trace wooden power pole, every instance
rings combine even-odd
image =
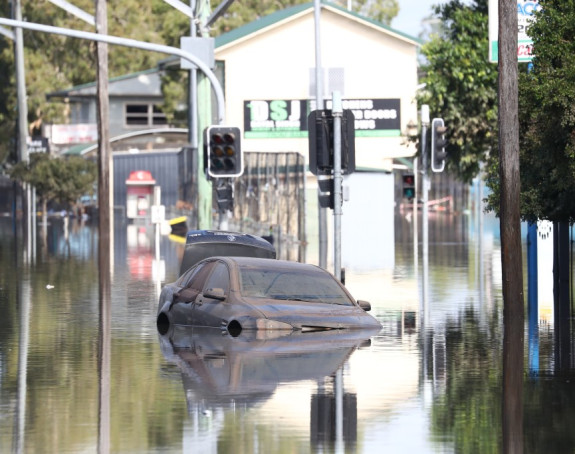
[[[515,0],[498,0],[499,80],[498,100],[499,108],[499,141],[501,197],[500,202],[500,221],[502,256],[502,279],[504,307],[503,384],[503,448],[505,453],[523,453],[523,383],[524,305],[520,216],[519,130],[518,111],[518,74],[517,61],[518,27],[517,8]]]
[[[99,236],[99,257],[100,273],[111,271],[111,250],[113,243],[112,229],[113,225],[113,205],[111,187],[112,162],[109,135],[109,110],[108,87],[108,44],[103,42],[97,42],[97,114],[98,136],[98,166],[99,170],[98,179]],[[106,0],[96,0],[96,30],[98,34],[107,35],[107,15]]]

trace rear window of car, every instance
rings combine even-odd
[[[210,272],[215,264],[214,262],[205,262],[199,264],[185,272],[176,282],[177,285],[184,288],[192,288],[196,290],[201,291],[203,288],[204,283]]]
[[[240,267],[240,276],[241,294],[246,297],[317,302],[351,306],[355,305],[334,278],[323,271],[306,268],[301,270],[262,269],[245,267]]]

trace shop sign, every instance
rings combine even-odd
[[[305,100],[253,100],[244,102],[244,137],[248,139],[253,138],[308,138],[308,133],[307,119],[310,112],[315,109],[315,101]],[[400,136],[400,99],[344,99],[342,102],[344,110],[351,110],[355,118],[355,137],[393,137]],[[331,100],[327,100],[325,108],[331,110]]]

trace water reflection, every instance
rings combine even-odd
[[[217,417],[222,426],[211,436],[216,438],[225,437],[227,414],[233,414],[235,418],[239,418],[251,408],[269,400],[279,386],[313,379],[317,384],[317,390],[311,397],[309,412],[311,441],[313,446],[324,446],[331,449],[337,444],[352,446],[357,439],[357,399],[355,394],[344,391],[342,368],[355,350],[370,343],[370,338],[380,330],[346,330],[303,333],[299,332],[245,331],[235,338],[217,329],[172,326],[168,333],[159,336],[162,353],[167,361],[178,366],[181,371],[188,411],[192,426],[198,430],[186,430],[187,442],[191,443],[206,435],[197,421],[206,416]]]
[[[513,398],[522,400],[523,451],[527,453],[575,452],[574,344],[571,318],[560,311],[540,311],[536,321],[520,328],[537,340],[509,353],[505,352],[499,237],[487,218],[479,242],[477,235],[481,230],[473,217],[437,215],[430,218],[429,319],[423,324],[419,305],[421,290],[407,219],[398,219],[395,228],[397,235],[392,261],[377,260],[379,269],[354,268],[350,259],[346,283],[355,297],[370,300],[382,331],[353,339],[319,338],[274,338],[242,337],[235,339],[186,331],[158,339],[155,323],[158,285],[176,279],[183,245],[163,235],[159,242],[159,259],[165,262],[165,278],[157,280],[152,263],[158,258],[154,231],[150,226],[132,233],[122,219],[116,221],[109,283],[99,280],[97,231],[88,224],[70,224],[67,240],[60,219],[49,220],[47,246],[32,263],[24,264],[22,250],[8,220],[0,219],[0,423],[0,452],[132,452],[156,454],[162,452],[356,452],[360,453],[401,452],[504,452],[504,416],[506,391],[518,391],[517,387],[504,388],[504,374],[516,374],[516,380],[523,380],[523,393]],[[530,358],[523,368],[504,369],[505,354]],[[509,421],[520,425],[521,415]],[[370,346],[363,348],[363,340],[370,338]]]

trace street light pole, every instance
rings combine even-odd
[[[339,92],[335,91],[332,96],[333,132],[334,154],[333,160],[334,162],[334,188],[333,186],[334,195],[334,274],[337,279],[341,281],[341,229],[342,207],[342,145],[341,141],[342,119],[343,113],[341,96]]]
[[[19,27],[15,29],[15,50],[18,108],[18,151],[19,161],[28,163],[29,157],[27,146],[27,139],[28,135],[27,120],[28,113],[27,108],[27,98],[25,80],[23,29]],[[27,262],[31,261],[33,245],[32,225],[35,219],[32,214],[33,210],[32,203],[32,193],[30,183],[24,183],[22,186],[22,207],[24,215],[26,232],[25,239],[26,243],[25,256]],[[17,21],[22,21],[21,0],[16,0],[14,6],[14,16]]]

